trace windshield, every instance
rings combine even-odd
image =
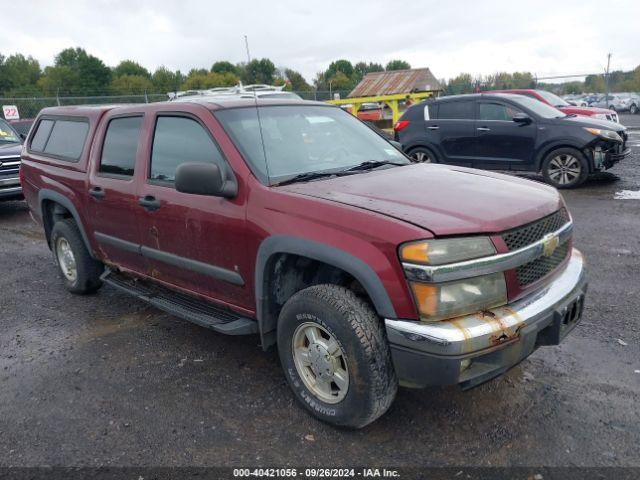
[[[331,106],[300,105],[296,106],[272,106],[259,108],[259,122],[256,108],[240,108],[214,111],[214,115],[218,118],[258,178],[265,183],[273,185],[302,174],[322,172],[339,172],[366,162],[387,162],[409,164],[409,160],[384,139],[350,114]]]
[[[557,107],[565,106],[569,106],[569,103],[564,100],[560,97],[550,92],[543,90],[537,90],[536,92],[547,101],[551,105]]]
[[[13,128],[4,120],[0,118],[0,142],[9,143],[21,143],[20,138]]]
[[[542,118],[561,118],[566,116],[565,114],[556,108],[546,104],[536,99],[530,97],[517,95],[511,98],[513,100]]]

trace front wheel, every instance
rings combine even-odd
[[[570,148],[560,148],[549,153],[545,158],[542,165],[542,173],[546,181],[558,189],[567,189],[577,187],[586,181],[589,171],[588,163],[583,154],[577,150]]]
[[[398,382],[392,365],[390,352],[382,323],[371,307],[348,289],[335,285],[326,284],[309,287],[297,293],[288,300],[280,313],[277,332],[279,356],[286,378],[296,397],[305,408],[318,418],[333,425],[361,428],[370,423],[385,413],[395,398]]]

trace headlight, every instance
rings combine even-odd
[[[438,284],[431,284],[410,282],[411,289],[415,299],[421,319],[428,322],[432,322],[476,312],[500,306],[507,303],[507,294],[504,273],[496,273],[453,282]]]
[[[423,241],[410,243],[403,245],[400,249],[400,256],[403,261],[420,264],[433,265],[439,265],[478,258],[495,254],[496,251],[491,240],[487,237],[470,237],[466,238],[459,238]]]
[[[602,138],[619,142],[622,142],[622,139],[618,133],[612,130],[600,129],[597,128],[583,127],[585,130],[594,135]]]
[[[503,272],[444,283],[429,283],[417,281],[409,281],[410,287],[422,320],[431,322],[468,314],[506,304],[507,298],[505,279]],[[493,255],[497,252],[489,237],[472,237],[431,240],[407,243],[400,247],[400,257],[403,262],[420,265],[439,266]],[[422,278],[413,276],[413,280]]]

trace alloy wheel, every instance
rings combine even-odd
[[[428,153],[423,151],[417,151],[411,154],[412,159],[413,157],[417,162],[422,163],[431,163],[432,159]]]
[[[549,178],[556,183],[560,185],[568,185],[574,183],[580,176],[582,169],[581,163],[576,157],[569,154],[561,154],[556,156],[549,162],[548,171]]]
[[[56,244],[56,257],[62,272],[66,279],[73,283],[76,281],[78,275],[77,270],[77,266],[74,254],[68,241],[63,237],[58,237]]]
[[[292,339],[292,349],[296,370],[308,390],[325,403],[335,404],[343,400],[347,393],[349,385],[349,377],[345,353],[335,338],[324,328],[317,323],[307,322],[297,326]]]

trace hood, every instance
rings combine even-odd
[[[10,143],[0,142],[0,158],[10,156],[15,156],[20,157],[22,148],[22,145],[19,143]]]
[[[590,116],[596,114],[605,114],[610,115],[616,113],[608,109],[596,107],[567,106],[562,106],[560,107],[555,107],[565,113],[574,113],[578,115]]]
[[[561,207],[562,199],[555,189],[543,184],[513,177],[479,170],[441,165],[416,164],[408,166],[377,170],[354,175],[276,187],[297,194],[324,199],[360,208],[414,224],[430,231],[437,236],[478,233],[494,233],[517,227],[552,213]]]
[[[590,117],[581,116],[577,116],[573,117],[561,118],[557,120],[563,123],[570,124],[581,127],[589,127],[596,128],[613,130],[619,132],[627,129],[621,124],[607,120],[602,119],[598,119]]]

